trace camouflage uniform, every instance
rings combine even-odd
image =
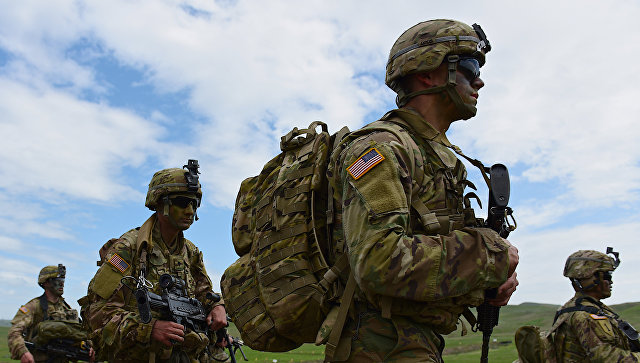
[[[20,360],[21,356],[28,351],[25,345],[25,341],[32,341],[35,334],[35,329],[38,324],[44,320],[44,316],[40,301],[41,297],[38,297],[31,300],[18,310],[11,323],[12,325],[8,333],[7,339],[12,359]],[[56,303],[48,301],[47,308],[47,314],[50,319],[55,320],[79,321],[77,311],[72,309],[61,296]],[[36,362],[42,362],[47,361],[48,357],[45,353],[37,351],[32,353]],[[69,360],[63,359],[56,359],[55,362],[66,362]]]
[[[602,310],[602,314],[594,314],[584,311],[578,311],[562,314],[552,328],[554,332],[553,336],[558,362],[578,363],[595,362],[640,362],[640,353],[631,352],[628,340],[624,334],[618,327],[618,321],[613,317],[617,316],[609,307],[600,302],[596,303],[581,292],[577,292],[574,297],[565,304],[561,309],[575,306],[578,299],[582,298],[581,305]]]
[[[412,109],[402,108],[388,113],[384,118],[353,134],[355,138],[341,150],[333,153],[328,172],[337,206],[334,236],[338,250],[344,246],[348,254],[351,268],[357,283],[356,298],[350,320],[343,332],[334,360],[365,361],[421,361],[440,362],[444,343],[441,335],[455,330],[459,317],[468,306],[477,306],[483,302],[485,289],[498,287],[506,281],[509,267],[508,246],[493,230],[478,227],[479,222],[463,196],[465,186],[472,185],[467,179],[465,167],[450,149],[451,145],[444,134],[437,131]],[[359,175],[352,167],[365,153],[384,158],[365,172]]]
[[[616,269],[620,262],[617,252],[613,252],[613,248],[608,248],[607,253],[613,254],[615,259],[601,252],[590,250],[581,250],[570,255],[566,262],[563,274],[571,280],[576,293],[574,297],[558,310],[551,332],[558,361],[563,362],[640,362],[640,353],[631,351],[629,341],[623,331],[619,328],[620,318],[613,310],[599,300],[610,296],[610,285],[603,287],[605,291],[597,287],[611,277],[605,278],[605,273],[609,274]]]
[[[132,229],[124,234],[108,248],[104,260],[109,261],[117,254],[128,266],[123,272],[110,263],[103,263],[89,285],[88,294],[81,303],[83,316],[91,328],[91,336],[96,344],[100,359],[107,359],[111,362],[126,361],[149,361],[151,351],[158,361],[172,361],[172,351],[184,351],[192,359],[197,359],[207,345],[206,336],[191,332],[185,335],[185,342],[169,348],[151,340],[151,331],[156,320],[155,315],[150,323],[146,324],[140,322],[135,298],[130,290],[121,284],[121,278],[127,275],[138,276],[140,271],[140,256],[144,249],[147,255],[146,267],[148,280],[154,284],[153,293],[163,294],[157,283],[161,275],[167,273],[177,276],[186,282],[188,295],[205,302],[205,293],[212,290],[212,283],[206,272],[202,254],[195,245],[180,233],[171,251],[163,241],[154,214],[140,228]],[[223,303],[219,302],[205,307],[206,311],[210,311],[214,306]]]

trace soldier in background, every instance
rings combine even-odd
[[[67,304],[63,297],[66,268],[60,263],[58,266],[46,266],[39,272],[38,283],[44,290],[44,294],[39,297],[34,298],[20,308],[12,320],[12,325],[8,333],[7,339],[12,359],[19,359],[22,363],[51,361],[56,362],[65,362],[69,360],[58,357],[50,357],[43,351],[30,352],[25,344],[25,340],[31,342],[35,337],[38,323],[49,320],[79,322],[78,313]],[[89,355],[94,356],[92,347]]]
[[[440,19],[420,23],[405,31],[393,45],[387,65],[386,84],[397,93],[398,109],[388,112],[382,119],[352,134],[358,136],[340,151],[333,152],[328,174],[337,206],[334,240],[347,251],[351,268],[356,284],[354,307],[336,348],[328,343],[327,351],[335,349],[331,361],[369,362],[412,361],[442,362],[443,335],[452,332],[465,308],[482,304],[485,289],[498,288],[498,295],[489,302],[497,306],[505,305],[518,284],[515,271],[518,260],[517,249],[475,217],[463,188],[474,185],[468,181],[465,167],[453,152],[461,154],[460,150],[449,142],[445,134],[452,122],[475,117],[478,92],[484,85],[478,74],[490,47],[483,30],[457,21]]]
[[[635,331],[629,324],[625,322],[609,307],[600,301],[611,296],[612,278],[612,273],[620,263],[617,253],[610,248],[606,252],[613,254],[615,259],[603,253],[592,250],[580,250],[570,255],[566,262],[563,275],[570,279],[575,293],[574,297],[565,304],[557,311],[553,326],[551,330],[558,362],[640,362],[640,346],[636,332],[635,341],[627,338],[627,333],[632,335]]]
[[[212,330],[217,330],[227,325],[226,314],[222,301],[217,302],[207,301],[205,293],[212,291],[212,283],[205,269],[202,252],[182,234],[193,224],[202,196],[202,190],[198,179],[197,160],[194,169],[174,168],[161,170],[154,174],[149,185],[145,206],[154,212],[142,226],[128,231],[118,239],[109,240],[101,250],[101,266],[89,284],[87,296],[79,300],[82,315],[89,324],[92,338],[97,347],[99,359],[115,362],[145,361],[170,362],[189,362],[205,360],[206,349],[210,342],[206,335],[190,331],[185,333],[185,327],[175,322],[160,320],[154,317],[149,323],[141,323],[133,291],[121,283],[123,276],[144,277],[155,286],[150,291],[159,294],[163,293],[158,285],[159,277],[166,272],[185,281],[188,294],[202,302],[209,313],[206,321]]]

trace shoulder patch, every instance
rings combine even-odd
[[[384,156],[375,148],[370,148],[348,167],[347,170],[352,177],[356,180],[358,179],[375,166],[385,160]]]
[[[590,317],[595,320],[604,320],[609,319],[606,316],[602,316],[594,314],[590,314]]]
[[[129,268],[129,264],[116,253],[114,253],[112,257],[108,260],[108,263],[114,267],[119,271],[124,274]]]
[[[29,309],[25,306],[23,306],[18,310],[25,314],[27,314],[29,311]]]

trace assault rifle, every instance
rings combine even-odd
[[[503,238],[507,238],[510,232],[514,230],[517,226],[514,218],[512,209],[508,205],[510,194],[510,183],[508,170],[506,166],[502,164],[494,164],[489,170],[490,182],[488,216],[485,222],[485,226],[494,230]],[[487,300],[493,298],[497,295],[497,289],[490,289],[485,291],[485,300],[481,305],[477,307],[477,322],[472,331],[482,331],[483,337],[481,363],[488,363],[488,353],[490,338],[494,327],[498,325],[499,317],[499,307],[489,304]],[[513,222],[513,226],[509,221],[509,216]]]
[[[197,333],[207,334],[212,342],[213,335],[206,322],[207,314],[202,303],[194,298],[188,297],[184,280],[169,274],[162,274],[158,283],[163,291],[162,296],[149,291],[153,287],[151,283],[142,276],[137,280],[130,275],[126,277],[137,281],[137,286],[134,292],[141,321],[148,324],[152,319],[152,311],[159,312],[162,319],[176,322]],[[245,360],[248,360],[242,350],[243,342],[239,339],[229,337],[225,327],[215,332],[216,342],[220,342],[222,338],[226,340],[230,358],[232,363],[236,363],[235,354],[238,349]],[[208,292],[205,297],[215,303],[220,300],[220,296],[212,292]]]
[[[90,361],[90,347],[83,341],[78,345],[76,341],[68,339],[53,339],[44,345],[37,345],[31,342],[25,342],[26,347],[32,352],[37,351],[45,353],[48,357],[47,362],[52,362],[60,358],[64,357],[69,360],[80,361]]]

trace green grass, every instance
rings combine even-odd
[[[1,328],[0,326],[0,362],[11,362],[10,355],[7,343],[7,336],[9,328],[10,327],[6,327],[2,326]]]
[[[510,363],[517,359],[517,354],[513,339],[516,329],[524,325],[539,325],[543,330],[550,328],[555,311],[560,306],[544,304],[524,303],[519,305],[503,307],[500,312],[500,323],[494,330],[489,357],[489,361],[493,363]],[[480,333],[468,332],[467,336],[460,336],[460,329],[452,333],[445,337],[446,343],[444,359],[448,363],[457,363],[478,362],[480,357],[480,350],[482,338]],[[322,362],[324,354],[324,346],[316,346],[312,344],[306,344],[290,352],[276,353],[254,351],[247,347],[243,348],[250,362],[267,363],[282,362]],[[640,327],[640,303],[628,303],[611,306],[617,313],[635,327]],[[6,340],[8,327],[0,327],[0,362],[10,362],[10,357]],[[235,336],[239,335],[235,327],[230,327],[230,333]],[[238,362],[242,362],[242,358],[238,356]]]

